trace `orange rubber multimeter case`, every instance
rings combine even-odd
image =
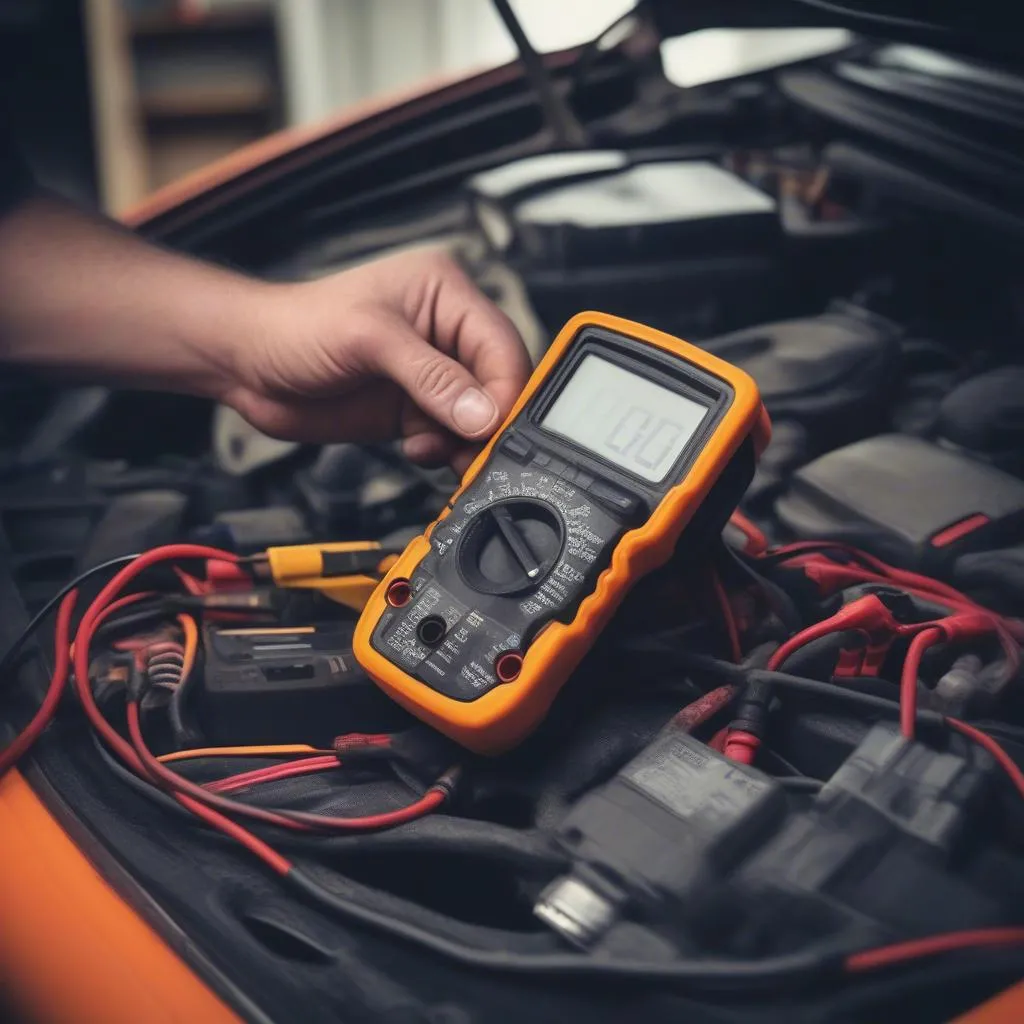
[[[696,347],[657,330],[602,313],[587,312],[571,319],[548,350],[504,423],[467,471],[459,489],[436,521],[412,541],[370,597],[353,636],[356,659],[386,692],[416,716],[471,750],[495,755],[519,743],[539,724],[557,694],[636,580],[668,561],[688,526],[705,541],[721,530],[748,483],[771,429],[756,386],[748,374]]]

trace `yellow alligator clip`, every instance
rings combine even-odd
[[[384,549],[376,540],[317,544],[309,544],[268,548],[265,553],[270,575],[276,585],[282,588],[316,590],[331,600],[360,612],[397,555]]]

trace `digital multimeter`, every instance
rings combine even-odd
[[[748,375],[702,350],[649,327],[600,313],[583,313],[567,323],[538,366],[505,422],[468,470],[444,512],[400,556],[365,606],[354,635],[355,658],[379,685],[409,711],[469,749],[482,753],[499,753],[517,744],[539,724],[557,693],[637,579],[668,561],[688,525],[708,542],[722,528],[745,490],[771,429],[755,383]]]

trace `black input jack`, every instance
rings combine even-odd
[[[427,615],[419,622],[416,628],[417,636],[422,643],[429,647],[434,647],[441,643],[447,632],[447,622],[443,617],[435,615]]]

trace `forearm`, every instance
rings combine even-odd
[[[220,397],[236,375],[235,364],[246,343],[267,328],[263,316],[268,291],[276,287],[159,249],[110,224],[82,213],[57,199],[37,198],[24,203],[0,219],[0,361],[96,382],[112,383]]]

